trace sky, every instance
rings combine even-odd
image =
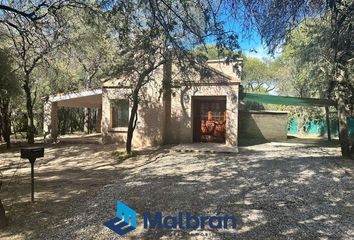
[[[255,26],[245,28],[232,17],[231,18],[227,12],[226,10],[223,18],[224,24],[225,29],[231,31],[238,33],[239,37],[239,44],[241,48],[240,50],[248,56],[252,57],[256,57],[261,59],[264,58],[272,58],[272,57],[269,53],[268,55],[268,50],[266,46],[262,43],[262,39]]]
[[[262,44],[261,39],[261,38],[258,33],[255,32],[253,37],[251,38],[246,38],[242,39],[242,37],[239,42],[242,52],[246,54],[247,56],[252,57],[256,57],[261,59],[266,58],[271,58],[271,55],[268,54],[268,51],[266,47]]]

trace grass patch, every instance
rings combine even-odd
[[[112,151],[112,156],[120,160],[124,160],[129,158],[134,157],[138,155],[138,152],[137,151],[133,151],[129,154],[125,151],[114,151],[113,153]]]

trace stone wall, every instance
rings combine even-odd
[[[157,93],[153,93],[153,88],[150,88],[145,94],[145,99],[141,101],[138,111],[138,119],[136,128],[134,132],[132,143],[134,147],[153,146],[162,144],[162,137],[161,133],[162,129],[162,102]],[[128,127],[112,128],[111,123],[111,100],[120,99],[128,99],[130,94],[131,89],[121,88],[103,88],[102,99],[102,120],[101,124],[102,128],[102,139],[103,143],[110,143],[114,142],[121,146],[125,145]],[[133,103],[129,101],[130,108],[129,111],[129,115]]]
[[[239,75],[229,77],[212,69],[208,71],[192,72],[186,77],[178,73],[178,69],[173,66],[165,66],[155,71],[154,76],[155,80],[146,85],[143,91],[142,100],[139,106],[137,127],[134,133],[133,140],[133,147],[139,147],[175,143],[191,143],[193,140],[193,114],[192,103],[194,97],[206,96],[211,97],[222,96],[226,98],[226,110],[227,114],[226,133],[226,143],[230,145],[237,145],[238,107]],[[130,96],[132,89],[128,87],[121,86],[119,79],[104,83],[102,93],[102,139],[104,143],[113,142],[124,144],[126,140],[127,128],[112,129],[111,125],[111,100],[116,99],[126,99]],[[161,92],[162,84],[166,84],[166,79],[170,82],[171,92]],[[167,72],[170,76],[168,79]]]
[[[176,89],[172,98],[172,111],[171,127],[170,125],[172,142],[179,143],[189,143],[193,142],[193,98],[198,97],[210,97],[210,98],[219,96],[226,97],[226,112],[227,116],[226,127],[226,144],[231,145],[237,145],[238,103],[238,92],[239,86],[238,82],[233,84],[221,85],[213,84],[215,85],[204,85],[184,86]]]

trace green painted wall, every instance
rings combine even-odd
[[[288,112],[278,112],[274,111],[270,112],[266,111],[251,111],[247,112],[243,111],[239,111],[239,141],[241,145],[245,141],[251,140],[268,141],[284,141],[287,139],[288,121]]]

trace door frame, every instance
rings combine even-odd
[[[192,140],[195,144],[197,142],[201,142],[200,139],[200,117],[197,113],[199,112],[200,104],[197,104],[203,101],[211,101],[209,102],[216,101],[224,101],[225,105],[225,112],[227,108],[227,96],[225,95],[216,95],[214,96],[192,96],[192,104],[191,108],[192,112]],[[225,135],[227,130],[228,129],[225,129]],[[225,143],[226,141],[226,136],[224,142]],[[226,126],[224,127],[227,127],[227,123]]]

